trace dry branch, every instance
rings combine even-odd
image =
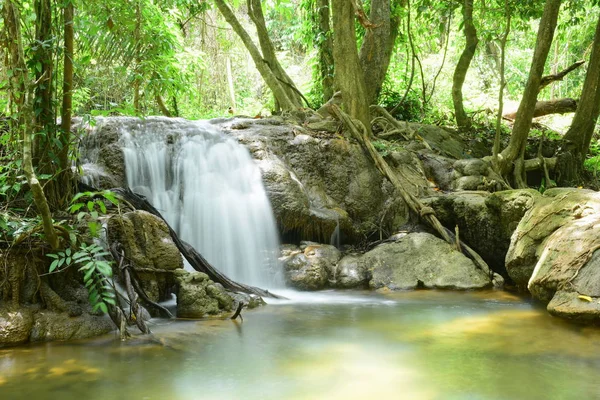
[[[574,63],[559,73],[545,76],[542,77],[540,83],[539,90],[540,92],[543,88],[556,81],[560,81],[569,73],[583,65],[586,62],[582,60]]]

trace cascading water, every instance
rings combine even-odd
[[[135,124],[125,124],[122,128],[122,139],[128,186],[134,191],[143,195],[159,210],[183,240],[189,242],[213,265],[231,278],[240,282],[265,287],[279,286],[280,282],[277,265],[278,239],[274,217],[263,185],[259,168],[253,161],[246,148],[224,135],[206,121],[190,121],[156,118],[150,118]]]

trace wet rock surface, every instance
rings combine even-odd
[[[209,279],[208,275],[200,272],[189,272],[181,269],[174,272],[177,288],[175,293],[177,297],[177,317],[184,318],[193,318],[195,319],[213,315],[219,315],[225,312],[231,312],[234,300],[220,284],[215,283]]]
[[[108,223],[108,232],[109,242],[117,241],[122,244],[126,258],[138,272],[144,290],[153,301],[161,301],[168,298],[171,283],[169,271],[184,267],[181,254],[171,238],[167,225],[162,220],[147,212],[138,210],[120,215],[113,216]]]

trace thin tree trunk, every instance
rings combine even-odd
[[[317,0],[318,14],[318,34],[316,39],[319,56],[319,62],[322,92],[323,93],[322,102],[325,103],[334,96],[334,70],[333,47],[333,35],[330,24],[330,11],[329,0]]]
[[[359,120],[367,130],[368,134],[371,135],[370,122],[370,118],[364,74],[359,59],[356,43],[355,20],[354,8],[351,1],[345,0],[332,0],[334,39],[334,59],[336,71],[335,78],[336,86],[342,93],[342,99],[345,112],[349,114],[352,118]]]
[[[247,0],[248,12],[251,19],[256,27],[262,54],[265,61],[273,73],[282,84],[288,95],[298,108],[302,107],[302,96],[292,80],[280,64],[276,56],[274,48],[268,33],[260,0]]]
[[[522,188],[526,187],[524,175],[524,168],[522,168],[525,147],[535,109],[536,102],[544,68],[552,42],[559,12],[561,0],[547,0],[545,5],[544,10],[540,23],[531,67],[522,100],[518,109],[512,133],[508,147],[501,152],[499,159],[501,170],[503,174],[507,174],[514,162],[515,164],[515,183],[518,188]]]
[[[73,26],[74,8],[72,2],[68,2],[63,10],[64,28],[64,56],[63,79],[63,94],[61,116],[61,132],[60,139],[62,148],[59,154],[59,159],[61,171],[58,180],[59,184],[63,193],[63,198],[67,198],[72,191],[72,187],[71,170],[68,157],[71,139],[72,101],[73,79],[74,32]]]
[[[225,2],[224,0],[213,0],[223,16],[243,42],[254,62],[257,69],[273,93],[280,105],[282,109],[288,111],[296,109],[302,105],[297,103],[289,95],[283,83],[279,81],[274,73],[252,40],[250,36],[242,26],[233,12]]]
[[[499,172],[498,160],[498,156],[500,149],[500,143],[502,120],[504,101],[504,92],[506,85],[505,67],[506,65],[506,46],[511,27],[511,20],[512,12],[509,0],[505,0],[505,29],[502,37],[500,41],[500,62],[499,66],[500,82],[500,86],[498,100],[498,111],[496,121],[496,130],[493,148],[493,165],[497,172]]]
[[[478,43],[477,32],[473,22],[473,6],[474,0],[465,0],[462,9],[464,30],[466,41],[465,48],[462,53],[456,66],[453,77],[452,96],[456,121],[459,129],[469,129],[472,124],[464,109],[462,88],[472,59],[473,59]]]
[[[236,106],[236,101],[235,90],[234,86],[232,70],[231,65],[231,60],[229,56],[227,56],[226,61],[226,69],[228,85],[230,100],[230,105],[232,112],[235,112]]]
[[[172,117],[172,115],[167,106],[163,98],[160,94],[156,93],[155,95],[155,99],[160,110],[162,114],[166,117]]]

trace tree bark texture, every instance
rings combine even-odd
[[[559,12],[561,0],[547,0],[544,9],[540,23],[534,53],[530,70],[523,97],[517,112],[515,122],[509,144],[502,152],[500,161],[502,168],[502,174],[507,173],[513,162],[518,161],[518,163],[515,167],[515,178],[517,187],[525,187],[524,176],[524,170],[518,164],[522,164],[523,160],[525,147],[534,114],[537,97],[545,64],[552,42]]]
[[[5,0],[3,8],[4,26],[7,31],[9,40],[9,62],[7,66],[12,72],[12,81],[11,88],[23,88],[21,106],[17,109],[18,121],[17,130],[22,131],[20,135],[23,139],[23,169],[32,194],[35,205],[41,217],[46,240],[54,250],[60,246],[58,236],[54,228],[49,206],[42,187],[34,171],[32,159],[32,139],[34,126],[33,107],[33,95],[34,83],[29,81],[28,70],[25,62],[20,24],[20,17],[17,9],[11,0]]]
[[[365,79],[367,101],[369,105],[376,102],[387,72],[396,38],[398,34],[399,21],[398,17],[393,17],[391,13],[391,0],[372,0],[369,18],[373,26],[366,29],[366,31],[360,51],[359,57]]]
[[[72,3],[69,1],[63,10],[64,30],[64,53],[63,76],[63,92],[61,116],[61,130],[60,139],[62,147],[59,153],[59,161],[61,172],[57,178],[58,184],[62,192],[68,194],[72,193],[72,178],[71,169],[69,161],[69,150],[71,138],[72,101],[73,79],[74,34],[73,24],[74,8]]]
[[[473,22],[473,6],[474,0],[465,0],[462,8],[464,31],[466,41],[465,48],[462,53],[456,66],[453,77],[452,96],[456,121],[459,129],[466,129],[470,128],[470,120],[464,109],[462,88],[471,62],[474,56],[478,43],[477,32]]]
[[[342,92],[342,102],[345,112],[362,123],[370,136],[370,118],[364,74],[359,59],[356,43],[356,39],[354,9],[351,1],[347,0],[332,0],[334,40],[335,84],[336,88]]]
[[[565,184],[570,183],[574,183],[578,179],[583,168],[584,159],[588,151],[597,120],[600,114],[600,18],[598,19],[590,59],[578,107],[571,125],[569,129],[563,138],[563,147],[564,154],[559,157],[559,183]]]
[[[334,87],[334,70],[333,47],[333,34],[331,30],[330,17],[330,9],[329,0],[317,0],[318,14],[318,33],[316,39],[318,50],[320,75],[323,95],[322,100],[323,104],[333,97],[335,92]]]
[[[282,109],[286,111],[293,110],[300,107],[289,94],[283,83],[279,81],[265,59],[252,40],[250,36],[242,26],[229,6],[222,0],[214,0],[217,7],[225,19],[240,38],[244,44],[254,62],[257,69],[273,93],[274,96]]]

